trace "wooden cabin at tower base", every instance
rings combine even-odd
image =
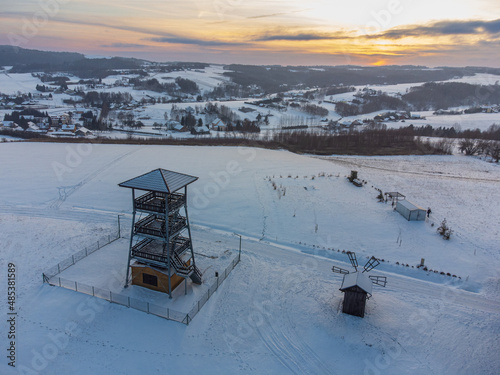
[[[169,293],[168,284],[168,271],[155,267],[150,266],[137,262],[130,265],[132,278],[131,284],[136,285],[164,293]],[[171,275],[172,290],[174,290],[186,279],[176,274]]]

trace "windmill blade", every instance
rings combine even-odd
[[[347,274],[351,273],[349,271],[339,267],[335,266],[333,266],[332,269],[333,272],[343,274]]]
[[[348,251],[347,254],[352,265],[355,269],[355,271],[357,271],[358,263],[355,252]]]
[[[378,266],[380,263],[376,257],[372,256],[365,265],[363,273],[366,272],[368,272]]]
[[[385,287],[387,283],[387,278],[384,276],[380,276],[370,275],[369,278],[371,279],[373,284],[380,286]]]

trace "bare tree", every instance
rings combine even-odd
[[[472,156],[478,154],[481,148],[481,144],[478,140],[470,139],[465,138],[467,139],[462,139],[459,143],[459,148],[460,152],[465,153],[465,155]]]
[[[487,150],[487,155],[491,157],[494,162],[498,163],[500,159],[500,142],[496,141],[490,141],[489,144],[489,146]]]

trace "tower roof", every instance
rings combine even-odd
[[[198,177],[188,175],[160,168],[118,184],[119,186],[124,187],[149,191],[168,193],[172,193],[197,180]]]

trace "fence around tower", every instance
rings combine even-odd
[[[182,312],[132,297],[119,293],[115,293],[109,290],[100,288],[60,277],[59,274],[81,260],[105,246],[115,241],[120,238],[118,231],[116,234],[109,235],[101,238],[96,242],[77,252],[43,273],[43,282],[53,286],[57,286],[95,297],[131,308],[166,319],[182,323],[188,325],[224,281],[239,262],[241,257],[239,252],[223,272],[220,272],[204,294],[199,298],[189,312]]]

